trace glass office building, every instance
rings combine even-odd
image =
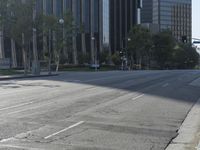
[[[129,31],[132,26],[137,23],[137,18],[138,14],[137,9],[140,8],[141,0],[37,0],[39,4],[39,8],[40,10],[42,5],[44,14],[54,13],[57,17],[62,17],[63,12],[67,9],[71,11],[75,20],[77,25],[84,25],[84,33],[78,33],[76,38],[73,42],[74,46],[74,51],[81,52],[79,51],[86,52],[90,52],[92,61],[94,61],[94,52],[97,48],[99,54],[104,50],[109,50],[110,55],[113,52],[118,51],[122,48],[127,45],[126,40]],[[91,40],[92,38],[96,40]]]
[[[140,11],[142,4],[142,0],[110,0],[110,44],[112,51],[120,51],[126,47],[127,47],[127,44],[128,34],[133,25],[138,24],[140,24]]]
[[[153,0],[143,0],[143,7],[141,11],[141,17],[142,15],[141,20],[141,22],[144,23],[152,23],[152,18],[153,16],[152,15],[153,11],[152,13],[153,9]]]
[[[192,16],[191,10],[192,12],[191,0],[151,0],[152,1],[152,5],[149,4],[150,0],[143,0],[142,21],[144,23],[149,23],[158,24],[160,29],[161,30],[170,29],[177,40],[182,41],[183,38],[186,38],[189,43],[191,40],[191,29],[192,19],[191,14]],[[150,16],[150,15],[152,15],[152,20]]]
[[[83,29],[84,33],[77,33],[75,39],[73,39],[73,52],[74,50],[73,57],[73,61],[74,63],[78,63],[76,59],[79,52],[88,53],[90,53],[91,57],[91,60],[94,61],[94,51],[97,49],[99,53],[105,49],[110,50],[110,1],[108,0],[37,0],[37,10],[38,12],[42,12],[46,15],[53,14],[57,16],[58,18],[62,18],[64,13],[67,11],[71,11],[74,19],[77,26],[81,26],[85,29]],[[95,40],[92,40],[92,37],[95,38]]]

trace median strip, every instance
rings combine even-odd
[[[64,129],[50,135],[45,137],[44,139],[48,139],[61,133],[71,129],[80,125],[84,123],[84,121],[81,121],[68,127]]]

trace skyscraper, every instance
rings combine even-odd
[[[140,10],[142,6],[142,0],[110,0],[110,44],[112,51],[119,51],[123,48],[127,46],[127,42],[128,34],[133,25],[138,24],[140,24]]]
[[[170,29],[177,40],[181,41],[185,39],[186,41],[191,42],[191,26],[192,22],[191,18],[192,13],[191,12],[192,8],[191,7],[191,0],[143,0],[142,19],[142,23],[149,23],[158,24],[161,31],[166,29]]]

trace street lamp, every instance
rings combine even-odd
[[[64,23],[64,19],[60,18],[62,19],[59,19],[59,24],[63,25]]]
[[[94,43],[95,51],[95,57],[94,55],[95,59],[95,71],[97,71],[97,47],[96,38],[95,37],[91,37],[91,39]]]
[[[122,41],[122,51],[121,49],[120,53],[122,56],[121,60],[122,58],[122,65],[121,63],[122,67],[121,65],[122,69],[123,71],[124,69],[124,62],[125,60],[125,64],[126,68],[128,64],[127,65],[128,61],[127,50],[127,42],[130,42],[131,40],[131,38],[123,38]],[[125,53],[124,55],[124,51],[125,49]],[[125,46],[124,44],[125,42]]]

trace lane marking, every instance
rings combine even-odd
[[[162,86],[163,88],[169,86],[169,83],[167,83]]]
[[[73,128],[78,126],[84,123],[84,121],[81,121],[79,122],[64,129],[50,135],[45,137],[44,139],[48,139],[61,133]]]
[[[4,139],[3,138],[0,142],[7,142],[15,139],[12,137],[10,138]]]
[[[29,103],[24,103],[17,105],[3,108],[0,109],[0,111],[11,109],[21,107],[27,105],[33,104],[35,102],[27,102]]]
[[[7,147],[8,148],[23,149],[26,150],[45,150],[43,149],[39,148],[41,149],[36,148],[26,147],[22,146],[18,146],[5,144],[0,144],[0,147],[5,148]]]
[[[136,97],[132,98],[132,100],[135,100],[140,98],[144,96],[146,94],[142,94]]]

